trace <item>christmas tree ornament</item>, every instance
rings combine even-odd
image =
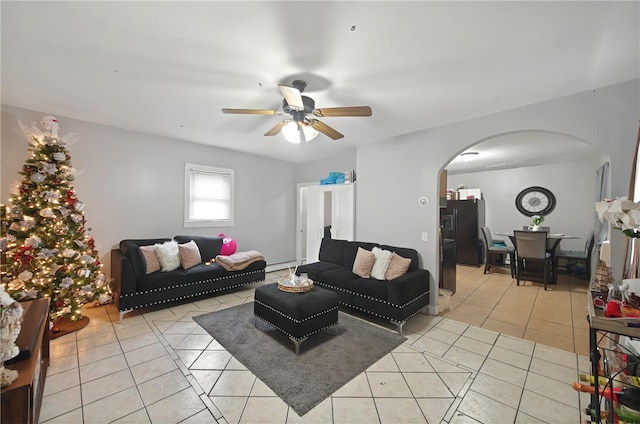
[[[35,183],[41,183],[45,180],[45,176],[39,173],[35,173],[30,176],[30,180]]]
[[[30,280],[33,276],[33,273],[27,270],[24,271],[23,271],[19,274],[18,275],[18,279],[23,280],[21,281],[26,281]]]
[[[50,208],[45,208],[39,211],[39,215],[46,218],[50,218],[54,216],[53,210]]]
[[[94,258],[89,255],[83,255],[79,258],[82,263],[85,263],[90,264],[94,262]]]
[[[46,132],[54,137],[58,137],[59,126],[58,121],[55,117],[48,115],[42,118],[41,122],[41,126],[44,132]]]
[[[8,283],[7,288],[14,291],[17,290],[19,290],[25,286],[24,281],[23,281],[19,279],[14,279]],[[2,287],[1,284],[0,287]]]
[[[63,235],[68,231],[68,227],[64,224],[59,222],[54,225],[54,232],[58,235]]]

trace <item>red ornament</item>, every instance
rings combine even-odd
[[[19,270],[21,270],[26,266],[30,267],[33,260],[32,251],[31,247],[27,246],[22,246],[19,251],[14,254],[14,258],[19,264]]]
[[[64,202],[69,205],[74,207],[74,209],[78,201],[73,190],[68,190],[66,194]]]

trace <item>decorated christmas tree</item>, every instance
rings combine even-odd
[[[13,188],[6,210],[6,249],[3,253],[5,262],[4,279],[6,290],[15,300],[22,301],[39,298],[50,298],[50,320],[55,324],[56,320],[65,318],[69,321],[82,320],[82,306],[97,299],[100,304],[111,301],[111,293],[100,263],[94,240],[88,233],[91,229],[86,226],[83,203],[78,200],[72,183],[76,172],[72,166],[67,148],[72,137],[58,137],[58,124],[54,117],[46,116],[40,123],[22,127],[29,142],[29,155],[20,173],[24,178]]]

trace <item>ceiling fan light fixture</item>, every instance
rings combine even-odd
[[[282,129],[285,139],[291,143],[295,144],[299,144],[302,140],[301,139],[299,128],[302,128],[304,139],[307,142],[312,140],[318,136],[319,132],[305,122],[300,122],[299,125],[296,121],[291,121],[285,125]]]
[[[478,155],[480,153],[476,152],[465,152],[460,155],[460,156],[466,163],[473,161]]]

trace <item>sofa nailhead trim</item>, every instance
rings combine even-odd
[[[429,293],[424,293],[408,302],[402,305],[398,305],[390,302],[359,293],[354,292],[343,288],[334,286],[325,282],[319,281],[315,281],[314,284],[325,287],[330,290],[335,290],[362,297],[397,308],[403,308],[413,303],[419,299],[427,295]],[[398,321],[388,316],[357,306],[346,303],[340,300],[339,303],[345,306],[362,311],[381,318],[387,319],[396,324],[403,324],[410,318],[421,312],[419,310],[412,314],[402,321]]]
[[[404,304],[400,305],[390,302],[386,300],[382,300],[368,295],[359,293],[344,289],[340,287],[334,286],[328,283],[320,281],[316,281],[315,284],[326,287],[331,290],[336,290],[362,297],[381,303],[389,305],[398,308],[402,308],[407,306],[421,298],[427,295],[429,293],[423,293],[417,297]]]
[[[216,288],[184,296],[181,296],[138,305],[132,308],[124,309],[118,309],[121,311],[130,311],[134,309],[142,308],[189,298],[196,297],[221,291],[228,290],[239,287],[264,281],[265,281],[264,277],[263,279],[248,281],[244,283],[239,283],[221,288]],[[230,278],[232,276],[225,276],[214,279],[201,280],[196,282],[178,284],[171,286],[129,294],[120,294],[121,298],[135,298],[146,294],[161,291],[198,284],[203,284]],[[257,270],[248,272],[242,275],[248,275],[260,273],[264,270]]]
[[[122,294],[121,297],[134,297],[140,295],[161,291],[182,287],[205,283],[218,281],[237,277],[237,275],[232,276],[226,276],[220,277],[213,279],[201,280],[193,282],[187,283],[178,283],[172,286],[161,287],[156,289],[148,290],[141,292],[132,293],[126,294]],[[250,271],[242,275],[249,275],[265,271],[263,270],[258,270],[256,271]],[[246,283],[242,284],[239,284],[232,286],[227,287],[223,289],[232,288],[244,285],[250,283]],[[263,279],[258,281],[264,281]]]
[[[274,324],[262,317],[255,315],[258,318],[274,327],[288,336],[293,339],[297,340],[301,340],[306,338],[311,335],[315,334],[326,329],[338,324],[338,322],[333,323],[318,329],[301,337],[296,337],[292,335],[288,332],[278,326]],[[295,319],[270,306],[258,301],[255,301],[281,315],[286,318],[298,323],[303,322]],[[314,317],[318,316],[331,311],[339,308],[335,307],[314,315]]]
[[[279,310],[258,300],[254,300],[254,302],[259,304],[265,307],[294,322],[297,324],[299,324],[305,321],[315,318],[332,311],[338,309],[338,306],[333,307],[322,311],[299,320],[286,314]]]

